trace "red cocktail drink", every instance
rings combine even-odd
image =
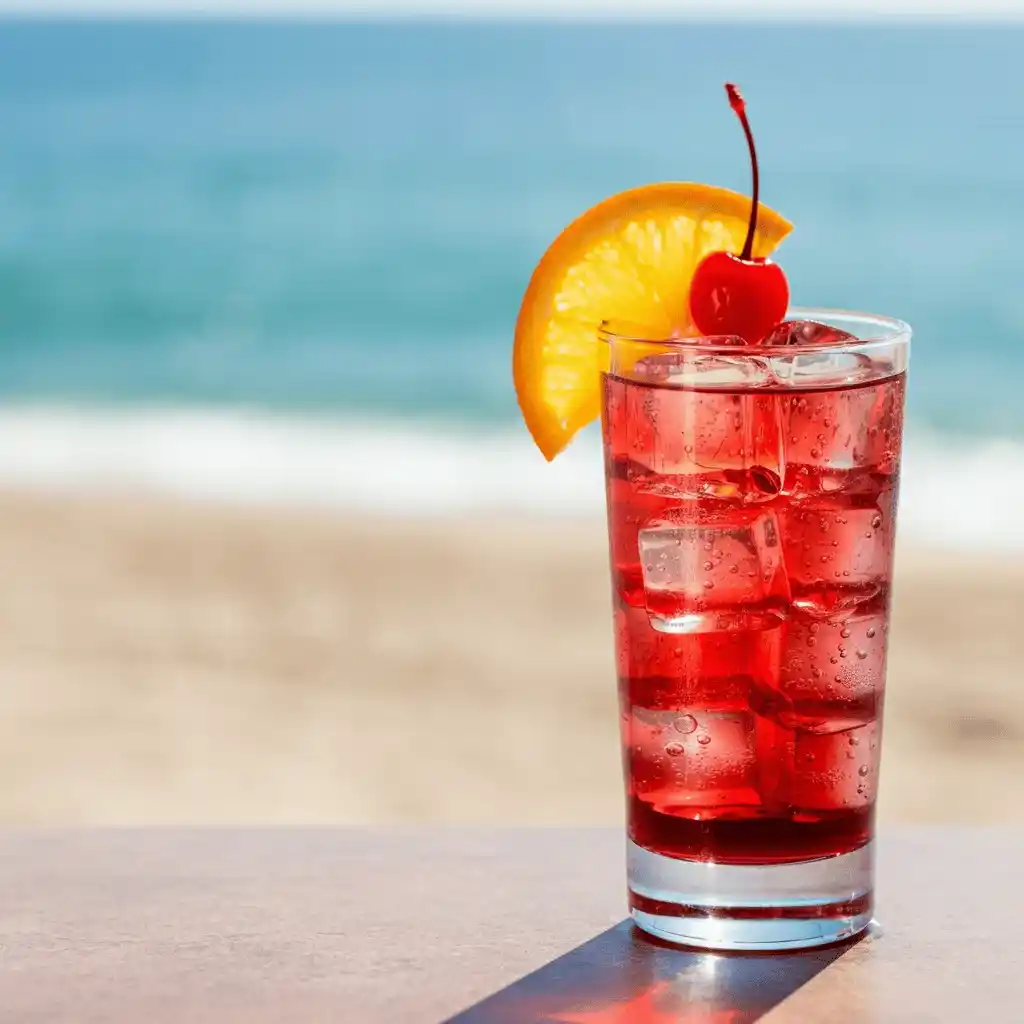
[[[604,434],[619,694],[632,861],[668,860],[659,873],[705,873],[708,865],[760,868],[814,862],[842,867],[845,881],[818,896],[797,892],[794,913],[828,915],[844,904],[840,917],[859,918],[870,912],[870,850],[878,772],[908,335],[902,324],[843,314],[830,319],[846,333],[817,331],[827,344],[748,347],[716,344],[716,339],[649,343],[605,333],[611,369],[604,376]],[[676,893],[631,877],[634,911],[686,918],[702,897],[692,878]],[[836,865],[852,854],[857,864]]]

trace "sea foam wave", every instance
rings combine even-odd
[[[80,411],[28,408],[0,411],[0,485],[57,491],[81,490],[166,495],[191,499],[299,506],[324,506],[353,511],[414,517],[488,512],[552,516],[601,515],[603,486],[598,437],[592,429],[550,466],[543,460],[522,428],[471,431],[395,422],[368,423],[286,419],[262,414],[182,411]],[[968,550],[1024,550],[1024,444],[1006,439],[948,439],[910,431],[905,452],[900,508],[900,536],[916,543]]]

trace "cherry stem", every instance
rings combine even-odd
[[[728,82],[725,87],[730,105],[740,120],[746,137],[752,166],[752,205],[746,238],[740,258],[748,262],[752,256],[752,249],[757,226],[759,203],[759,168],[754,140],[747,116],[745,102],[737,87]]]

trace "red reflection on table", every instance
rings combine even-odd
[[[710,960],[695,969],[691,968],[672,980],[659,982],[626,1002],[619,1002],[598,1009],[558,1014],[549,1018],[552,1024],[652,1024],[743,1024],[751,1019],[750,1013],[740,1009],[720,1006],[724,992],[718,991],[715,982],[714,960]]]

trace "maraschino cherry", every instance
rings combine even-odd
[[[712,252],[701,261],[694,272],[690,293],[690,313],[695,326],[706,336],[738,335],[749,344],[757,344],[785,315],[789,299],[788,283],[781,268],[769,259],[752,257],[752,250],[757,225],[759,196],[759,169],[754,141],[747,117],[745,103],[735,84],[725,84],[730,105],[740,120],[747,139],[752,168],[752,204],[747,234],[741,255],[720,251]]]

